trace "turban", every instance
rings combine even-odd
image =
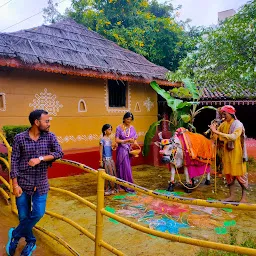
[[[222,107],[221,110],[222,112],[226,112],[230,114],[234,115],[236,111],[234,107],[230,105],[226,105]]]

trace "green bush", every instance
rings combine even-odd
[[[28,129],[31,126],[24,125],[21,125],[17,126],[3,126],[2,129],[6,138],[6,139],[11,146],[12,146],[15,135],[24,131]]]
[[[24,131],[28,129],[31,126],[24,125],[21,125],[17,126],[3,126],[2,128],[4,135],[5,136],[8,143],[12,146],[15,135]],[[8,161],[8,158],[7,154],[0,153],[0,156],[4,158]],[[5,164],[1,161],[0,162],[1,167],[2,165],[2,170],[6,170],[6,168]]]

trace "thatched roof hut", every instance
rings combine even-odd
[[[256,103],[256,91],[249,90],[243,90],[239,87],[235,88],[235,89],[230,88],[228,92],[222,91],[216,89],[216,86],[209,85],[205,87],[204,86],[202,96],[200,100],[200,103],[204,105],[227,105],[225,104],[234,105],[255,105]]]
[[[44,25],[34,28],[11,33],[0,33],[0,66],[5,66],[50,72],[81,76],[101,78],[147,83],[154,79],[160,84],[164,85],[171,84],[165,79],[165,75],[168,70],[166,68],[153,64],[144,57],[131,51],[124,49],[113,42],[92,31],[70,19],[66,19],[57,23],[49,25]]]

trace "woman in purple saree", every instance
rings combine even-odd
[[[116,142],[117,143],[118,143],[116,159],[116,165],[117,177],[126,181],[133,183],[132,171],[131,166],[131,157],[129,153],[132,145],[134,144],[138,147],[139,147],[136,140],[138,136],[137,135],[135,128],[131,125],[131,123],[134,119],[134,117],[132,113],[128,112],[124,115],[123,120],[123,124],[119,125],[116,130],[116,136],[115,134]],[[121,188],[128,192],[134,192],[131,189],[124,187],[121,186]]]

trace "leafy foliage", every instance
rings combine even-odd
[[[144,145],[143,150],[142,152],[143,156],[147,156],[149,152],[150,147],[150,143],[151,143],[153,137],[155,136],[157,127],[162,121],[161,119],[160,121],[154,122],[154,123],[150,125],[149,129],[146,134],[144,140]]]
[[[150,84],[153,89],[161,96],[167,101],[167,105],[171,108],[173,112],[177,111],[177,108],[179,104],[183,102],[182,100],[178,99],[175,98],[170,95],[170,93],[169,93],[163,89],[160,88],[156,81],[152,81]]]
[[[68,15],[73,18],[79,23],[83,24],[90,29],[95,31],[121,46],[144,56],[152,62],[165,67],[173,71],[177,69],[179,61],[185,56],[185,49],[184,45],[185,39],[185,33],[183,27],[175,21],[175,10],[171,4],[165,3],[160,4],[155,0],[138,0],[134,1],[130,0],[72,0],[72,7],[68,10]]]
[[[43,8],[43,13],[44,23],[46,24],[50,23],[54,23],[62,19],[64,17],[57,11],[58,3],[53,4],[53,0],[48,0],[48,6],[45,8]]]
[[[196,37],[195,41],[191,47],[195,46],[197,48],[191,51],[181,62],[179,69],[175,74],[171,73],[167,76],[173,81],[179,81],[182,77],[187,76],[193,79],[199,86],[216,85],[216,88],[231,97],[238,97],[247,89],[255,90],[256,72],[256,47],[255,43],[256,25],[256,0],[252,0],[247,3],[237,14],[229,18],[216,28],[212,28],[205,32],[202,36]]]
[[[14,138],[17,134],[22,132],[28,129],[31,126],[21,125],[19,126],[3,126],[2,129],[8,143],[12,146],[14,139]],[[2,157],[8,161],[8,155],[6,154],[0,153],[0,157]],[[0,165],[1,165],[3,170],[6,170],[7,167],[5,165],[2,161],[0,161]]]
[[[149,151],[149,147],[150,143],[156,132],[157,127],[160,123],[165,121],[169,122],[171,132],[173,133],[180,127],[184,127],[196,132],[196,128],[192,125],[197,114],[199,114],[202,110],[207,109],[211,109],[216,111],[216,108],[209,106],[205,106],[197,109],[200,97],[200,93],[195,84],[189,79],[187,78],[182,80],[184,84],[184,87],[174,88],[168,92],[161,88],[159,86],[156,81],[152,81],[150,84],[153,89],[161,96],[166,100],[167,104],[172,110],[171,117],[170,115],[170,120],[161,120],[152,124],[147,132],[145,136],[144,142],[143,155],[146,156]],[[193,100],[191,101],[185,101],[187,100]]]
[[[10,145],[11,146],[12,146],[14,139],[14,138],[17,134],[22,132],[28,129],[30,126],[25,125],[21,125],[19,126],[3,126],[2,129],[6,138],[6,139]]]

